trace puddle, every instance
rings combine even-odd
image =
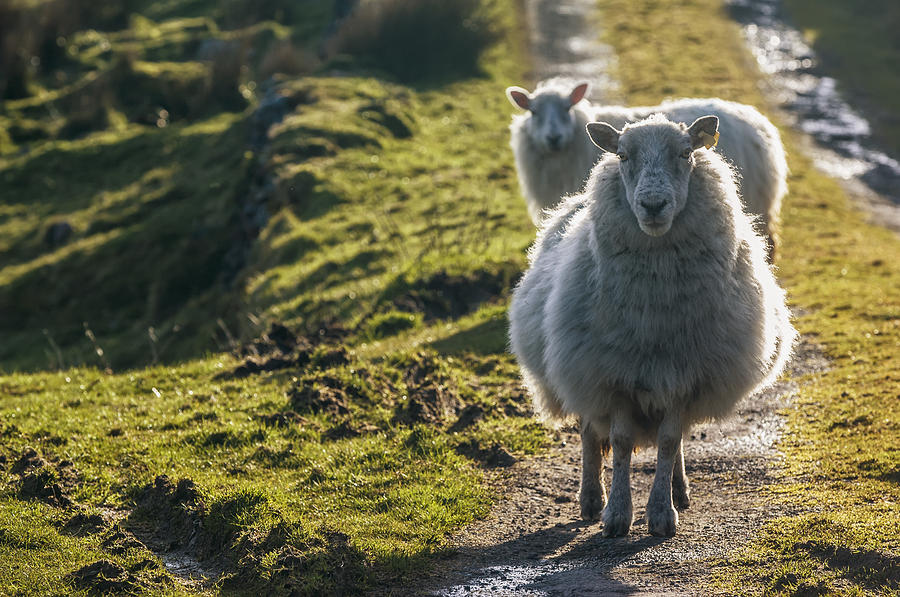
[[[861,184],[886,200],[873,208],[882,224],[900,231],[900,162],[873,147],[870,123],[851,107],[841,95],[836,80],[822,74],[816,54],[804,40],[800,32],[784,22],[781,8],[782,0],[726,0],[732,15],[742,26],[744,36],[762,71],[766,74],[775,100],[792,121],[791,125],[811,136],[820,146],[811,153],[817,167],[834,177]]]
[[[187,585],[203,585],[219,577],[214,571],[206,569],[197,559],[185,551],[173,551],[167,552],[157,553],[167,570],[172,574],[182,579]]]
[[[530,27],[530,45],[534,63],[534,79],[539,80],[554,77],[563,77],[591,82],[591,100],[611,102],[620,100],[618,83],[609,75],[616,58],[612,47],[598,42],[597,8],[594,0],[524,0],[528,23],[540,25]],[[565,31],[565,36],[557,33]]]

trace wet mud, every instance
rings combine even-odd
[[[852,101],[845,97],[838,82],[824,71],[814,50],[805,42],[801,33],[786,21],[781,0],[725,0],[732,15],[741,24],[745,40],[756,58],[760,68],[767,76],[765,92],[781,109],[788,122],[814,140],[803,147],[820,170],[847,183],[851,192],[871,215],[873,222],[900,232],[900,161],[878,149],[872,139],[872,126],[865,116],[851,106]]]

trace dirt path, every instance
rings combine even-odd
[[[601,537],[601,523],[583,523],[579,518],[577,495],[580,472],[580,440],[573,428],[559,431],[556,446],[544,457],[520,462],[493,479],[501,498],[488,518],[469,526],[451,541],[455,551],[437,565],[437,571],[415,592],[447,596],[578,595],[593,594],[694,595],[708,574],[708,560],[725,555],[746,542],[761,522],[783,512],[773,511],[760,498],[761,488],[774,481],[769,473],[779,456],[773,446],[782,424],[777,411],[787,405],[797,386],[787,381],[743,403],[737,414],[724,424],[696,427],[685,441],[685,462],[692,485],[692,508],[681,513],[678,534],[669,540],[649,536],[643,516],[655,468],[655,450],[646,450],[635,455],[633,482],[636,522],[629,536],[615,540]],[[793,378],[828,366],[815,345],[804,343],[799,346],[792,368]]]
[[[681,513],[677,536],[667,539],[649,536],[643,516],[655,468],[655,450],[644,450],[635,456],[633,482],[636,521],[630,535],[612,540],[601,537],[602,524],[581,522],[577,498],[580,475],[580,439],[574,428],[558,431],[556,446],[544,457],[522,461],[492,479],[501,498],[488,518],[469,526],[451,540],[454,549],[413,592],[447,596],[494,595],[694,595],[705,584],[711,559],[724,556],[747,541],[762,522],[784,512],[774,511],[761,497],[761,488],[774,481],[770,474],[780,456],[774,446],[783,422],[776,412],[787,405],[797,385],[785,382],[744,402],[736,414],[725,423],[695,428],[684,444],[686,467],[692,486],[692,508]],[[615,57],[611,49],[597,42],[597,29],[592,24],[596,5],[593,0],[526,0],[535,64],[535,80],[559,74],[592,81],[594,100],[617,101],[617,87],[605,74]],[[826,368],[827,362],[814,344],[804,341],[798,348],[791,370],[792,378]]]

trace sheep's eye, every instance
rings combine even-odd
[[[616,154],[620,161],[625,162],[623,161],[627,161],[628,157],[625,153],[620,151],[616,153]]]
[[[692,152],[692,150],[688,148],[688,149],[683,150],[680,156],[683,159],[689,159],[690,156]]]

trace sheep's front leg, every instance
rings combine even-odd
[[[582,452],[582,479],[579,498],[582,518],[586,520],[598,520],[606,503],[606,494],[604,480],[603,459],[609,447],[597,434],[587,419],[582,419],[581,424]]]
[[[603,535],[607,537],[614,537],[626,535],[630,530],[633,520],[633,510],[630,481],[630,474],[631,458],[634,447],[634,440],[632,423],[628,415],[619,414],[612,419],[610,429],[610,439],[613,455],[613,475],[609,500],[602,516],[603,524]]]
[[[675,413],[668,413],[659,426],[658,435],[658,449],[657,468],[647,507],[647,517],[649,530],[652,535],[661,536],[674,536],[678,521],[677,512],[673,506],[672,494],[673,482],[673,471],[676,458],[680,451],[682,433],[680,416]]]
[[[677,510],[684,510],[689,508],[690,504],[690,489],[688,480],[686,476],[683,454],[683,440],[679,445],[675,459],[672,484],[673,496],[673,501]]]

